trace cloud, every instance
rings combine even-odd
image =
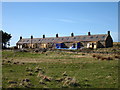
[[[75,21],[68,19],[55,19],[58,21],[68,23],[77,23]]]

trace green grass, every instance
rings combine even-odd
[[[24,84],[22,87],[20,84],[22,79],[28,78],[30,79],[30,83],[33,84],[32,88],[62,88],[63,86],[65,87],[74,88],[118,88],[118,60],[113,60],[109,61],[105,60],[104,61],[98,60],[94,58],[88,56],[86,57],[74,57],[72,56],[76,55],[80,56],[81,54],[72,53],[60,52],[47,52],[43,54],[37,53],[23,52],[25,53],[10,51],[3,51],[3,60],[5,60],[4,66],[3,64],[2,68],[3,76],[3,82],[2,80],[3,86],[3,88],[14,87],[20,88],[24,88]],[[39,60],[40,59],[44,59],[44,61],[40,63],[41,62],[35,63],[30,63],[28,62],[22,65],[23,64],[10,64],[6,62],[6,61],[10,60],[10,62],[12,57],[14,63],[16,59],[18,59],[20,63],[20,59],[22,58],[33,59],[35,58]],[[74,87],[69,85],[64,86],[64,84],[65,81],[61,82],[58,82],[54,80],[58,78],[62,78],[64,77],[71,77],[76,79],[76,83],[77,81],[79,83],[79,86]],[[41,77],[37,77],[38,73],[36,71],[35,73],[35,68],[39,66],[45,72],[43,75],[47,76],[52,78],[51,82],[43,81],[46,85],[42,84],[39,84],[39,81],[43,79]],[[32,70],[33,75],[31,76],[27,74],[30,72],[26,71],[26,67],[30,67],[33,71]],[[7,82],[11,80],[15,81],[17,82],[16,86],[11,86],[13,84],[11,84]],[[67,76],[63,76],[62,74],[66,71]],[[47,62],[47,59],[49,59],[52,61]],[[24,59],[23,63],[25,61]],[[59,61],[60,60],[62,61]]]

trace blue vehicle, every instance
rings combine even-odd
[[[81,48],[80,47],[80,43],[74,43],[71,47],[67,48],[66,48],[64,43],[57,43],[56,45],[56,49],[73,49],[73,50]]]
[[[56,46],[57,49],[64,48],[65,47],[64,43],[57,43]]]

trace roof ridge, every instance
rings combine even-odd
[[[56,38],[56,37],[45,37],[47,38],[32,38],[35,39],[47,39],[52,38]],[[90,35],[90,36],[103,35],[109,35],[107,34],[94,34]],[[57,37],[57,38],[63,38],[72,37],[70,36],[60,36],[62,37]],[[77,36],[72,36],[75,37],[83,36],[87,36],[89,35],[75,35]],[[29,38],[22,38],[25,39],[31,39]]]

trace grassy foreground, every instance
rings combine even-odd
[[[2,71],[3,76],[2,78],[3,88],[118,88],[118,59],[108,60],[99,60],[95,58],[93,58],[91,54],[75,53],[62,52],[58,51],[52,51],[54,52],[49,51],[44,53],[39,53],[23,52],[7,51],[3,51],[2,54],[3,58]]]

